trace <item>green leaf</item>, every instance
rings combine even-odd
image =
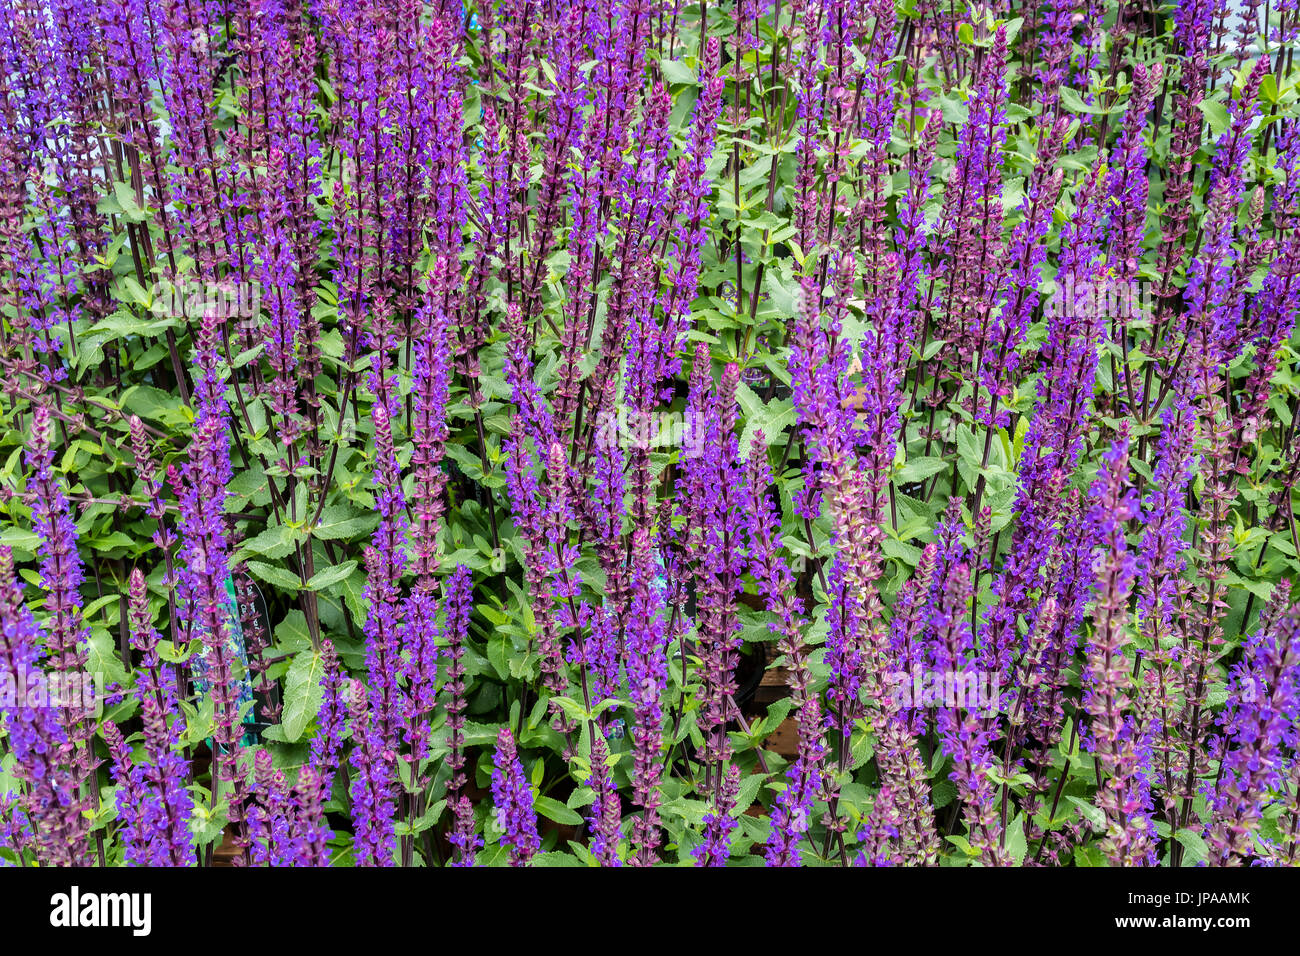
[[[128,221],[134,223],[143,222],[149,217],[149,213],[139,205],[134,188],[128,182],[114,182],[113,187],[115,200],[121,215]]]
[[[357,567],[357,561],[348,561],[316,573],[305,586],[307,590],[318,591],[339,583],[348,578]]]
[[[320,522],[311,530],[312,536],[324,540],[333,540],[351,538],[370,533],[376,528],[379,519],[377,514],[367,514],[356,510],[345,504],[327,506],[322,513]]]
[[[487,658],[502,680],[508,680],[510,675],[509,664],[509,659],[513,651],[513,647],[508,637],[500,632],[491,636],[487,643]]]
[[[943,458],[931,456],[927,457],[920,456],[909,459],[898,472],[897,480],[903,484],[921,481],[946,469],[949,465]]]
[[[562,696],[552,697],[552,703],[558,704],[564,711],[567,716],[576,721],[584,722],[592,719],[592,715],[588,713],[583,704],[571,698]]]
[[[1204,115],[1212,136],[1217,139],[1226,131],[1229,125],[1229,117],[1227,107],[1222,101],[1204,100],[1197,105]]]
[[[1101,107],[1087,103],[1077,91],[1067,86],[1062,86],[1059,91],[1062,104],[1070,111],[1076,113],[1097,114],[1105,112]]]
[[[955,784],[948,780],[940,780],[934,784],[932,792],[932,801],[935,808],[940,809],[950,804],[957,794],[957,790]]]
[[[191,832],[199,846],[204,846],[215,843],[223,834],[228,820],[229,805],[223,801],[215,809],[211,814],[206,806],[196,802],[193,808],[190,824]]]
[[[298,577],[285,569],[256,561],[249,561],[246,566],[256,576],[267,583],[291,593],[295,593],[301,588],[301,583]]]
[[[750,453],[755,432],[761,428],[766,443],[770,445],[785,434],[786,430],[795,425],[797,412],[790,399],[774,399],[765,405],[759,404],[751,410],[747,410],[747,420],[739,444],[739,453],[746,458]],[[743,383],[740,388],[753,394]]]
[[[535,855],[530,864],[534,867],[578,867],[584,865],[572,855],[558,851],[548,851]]]
[[[141,385],[129,389],[125,394],[122,401],[123,407],[144,419],[149,419],[167,424],[178,425],[185,421],[179,397],[155,387],[147,385]]]
[[[285,679],[284,690],[285,694],[282,724],[286,741],[293,743],[300,738],[307,725],[319,710],[323,700],[323,689],[320,684],[323,673],[323,659],[319,652],[309,649],[295,655]]]
[[[764,781],[763,774],[756,773],[745,777],[741,781],[739,792],[735,805],[731,812],[731,816],[739,817],[753,804]]]
[[[1104,812],[1092,803],[1075,796],[1068,796],[1069,800],[1078,808],[1080,812],[1096,831],[1104,831],[1106,827],[1106,821]]]
[[[281,524],[269,527],[254,537],[244,542],[242,546],[243,550],[270,558],[282,558],[293,552],[295,533],[290,527]]]
[[[767,271],[764,276],[764,288],[777,315],[782,316],[793,316],[796,312],[799,291],[796,283],[791,283],[791,288],[783,284],[774,271]]]
[[[698,72],[680,61],[674,60],[662,60],[659,65],[665,80],[671,85],[684,85],[695,86],[699,84]]]
[[[174,664],[185,664],[196,651],[202,646],[199,640],[194,640],[178,651],[172,641],[164,639],[159,641],[157,645],[157,651],[161,660]]]
[[[27,529],[10,526],[0,530],[0,545],[34,553],[40,547],[41,539],[35,532]]]
[[[1195,831],[1189,828],[1181,828],[1174,834],[1175,838],[1186,850],[1183,861],[1184,865],[1193,865],[1207,859],[1209,851],[1206,841]]]
[[[278,650],[295,653],[309,647],[311,642],[304,612],[295,609],[288,612],[283,620],[276,627],[274,632],[275,644]]]
[[[115,531],[109,534],[96,536],[87,536],[84,542],[96,551],[107,552],[117,548],[125,548],[138,552],[142,550],[141,543],[120,531]]]
[[[97,627],[92,629],[88,639],[89,651],[85,670],[95,678],[97,687],[102,687],[109,683],[123,683],[126,678],[125,669],[118,655],[118,649],[113,637],[106,629]]]
[[[979,856],[979,850],[971,846],[965,836],[957,834],[952,834],[945,837],[946,840],[952,843],[956,846],[968,857],[973,858]]]
[[[1105,867],[1106,862],[1099,849],[1095,846],[1075,846],[1074,860],[1077,867]]]
[[[365,597],[366,577],[364,571],[356,571],[343,581],[341,591],[342,598],[357,625],[362,625],[366,617],[368,604]]]
[[[1014,821],[1009,825],[1006,834],[1006,848],[1017,866],[1021,865],[1027,852],[1027,841],[1024,828],[1024,815],[1018,815]]]
[[[582,823],[582,817],[577,813],[563,804],[549,797],[539,796],[534,799],[534,807],[539,814],[557,823],[576,826]]]

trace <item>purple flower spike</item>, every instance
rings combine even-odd
[[[536,813],[533,807],[533,794],[516,751],[514,739],[508,728],[502,728],[498,734],[492,775],[491,790],[497,825],[501,832],[500,845],[510,847],[509,860],[511,866],[527,866],[540,848]]]

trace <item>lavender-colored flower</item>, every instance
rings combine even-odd
[[[221,771],[226,770],[235,786],[234,761],[222,762],[220,750],[232,751],[239,746],[243,733],[239,710],[240,678],[235,652],[228,631],[230,625],[226,587],[229,565],[225,509],[227,486],[232,477],[223,382],[218,371],[217,345],[218,317],[212,312],[203,317],[196,350],[197,380],[195,384],[196,417],[193,437],[183,470],[171,474],[181,507],[178,524],[180,533],[179,568],[180,598],[189,629],[203,640],[202,679],[210,689],[215,717],[214,741],[219,745],[213,759],[212,797],[215,805],[221,782]]]
[[[146,763],[126,768],[127,776],[135,774],[150,803],[148,846],[143,861],[151,865],[187,865],[194,855],[189,825],[194,802],[185,785],[190,773],[179,740],[186,724],[179,713],[179,679],[174,667],[161,660],[158,651],[159,635],[153,627],[143,575],[138,568],[131,575],[128,604],[131,626],[131,644],[141,657],[136,672],[135,696],[140,702]],[[119,794],[119,803],[133,799],[129,793]]]
[[[589,821],[592,833],[591,850],[602,866],[618,867],[622,865],[619,849],[621,810],[621,802],[614,782],[609,760],[608,746],[603,735],[597,734],[592,740],[590,761],[591,769],[587,784],[594,792],[595,796]]]
[[[502,728],[498,734],[492,775],[491,790],[501,845],[510,847],[509,861],[512,866],[527,866],[541,846],[537,830],[537,819],[533,804],[533,794],[516,751],[514,739],[508,728]]]
[[[66,731],[48,707],[33,699],[30,693],[42,693],[45,686],[35,622],[22,601],[22,592],[15,576],[12,554],[8,548],[0,548],[0,667],[6,675],[22,676],[32,690],[23,698],[0,708],[5,721],[7,750],[13,757],[14,774],[25,786],[16,796],[16,806],[21,809],[21,819],[9,825],[20,832],[20,843],[31,848],[37,861],[45,865],[84,865],[89,862],[88,823],[79,789],[81,779],[75,753]]]
[[[400,585],[407,563],[405,544],[405,503],[392,428],[396,409],[381,398],[373,407],[372,414],[375,425],[376,457],[375,477],[376,501],[380,522],[365,553],[365,565],[367,574],[366,593],[369,603],[364,629],[366,638],[366,659],[373,715],[387,750],[397,751],[401,735],[400,725],[405,696],[398,682],[402,661]],[[384,375],[375,372],[377,388],[384,388],[378,382]]]
[[[412,761],[417,764],[428,756],[432,714],[436,704],[437,690],[437,648],[435,643],[436,625],[432,603],[428,597],[417,592],[411,595],[404,605],[402,629],[402,655],[400,669],[406,685],[402,700],[403,740],[407,744]]]
[[[49,659],[52,675],[65,679],[76,679],[84,672],[89,652],[89,632],[82,615],[79,588],[85,574],[77,547],[77,531],[62,484],[53,474],[52,422],[48,408],[37,404],[34,410],[27,460],[34,473],[29,482],[34,529],[40,541],[40,584],[45,593],[45,655]],[[92,779],[96,767],[91,740],[94,730],[94,717],[82,700],[61,707],[50,717],[61,723],[74,754],[74,765],[82,783],[82,809],[93,810]]]
[[[71,672],[80,669],[86,663],[88,630],[82,620],[79,588],[84,578],[83,565],[77,549],[77,530],[70,514],[68,500],[62,484],[53,474],[52,420],[48,408],[39,405],[34,408],[27,460],[34,473],[28,485],[32,500],[33,524],[39,539],[41,586],[46,592],[45,609],[48,615],[42,627],[46,634],[46,653],[56,671]]]
[[[1228,704],[1222,716],[1224,752],[1220,777],[1210,796],[1211,816],[1208,836],[1211,847],[1211,863],[1218,865],[1239,864],[1261,854],[1256,837],[1269,797],[1284,790],[1284,770],[1295,758],[1286,754],[1294,751],[1300,719],[1300,613],[1293,609],[1273,627],[1261,628],[1248,640],[1243,661],[1234,667],[1230,678]]]
[[[660,840],[658,809],[662,799],[659,783],[663,768],[660,754],[663,738],[663,715],[662,700],[668,678],[667,655],[669,625],[664,616],[664,595],[648,563],[648,533],[643,527],[633,530],[633,566],[632,595],[629,616],[625,670],[628,696],[632,704],[634,723],[632,728],[633,788],[632,802],[640,811],[633,821],[630,835],[633,852],[627,863],[634,866],[648,866],[657,861]]]
[[[349,715],[354,744],[350,758],[355,774],[350,791],[354,832],[354,856],[358,866],[392,867],[395,848],[395,818],[399,790],[397,776],[397,755],[390,747],[381,725],[372,712],[372,696],[361,681],[354,681],[349,698]]]
[[[1137,513],[1137,502],[1129,487],[1128,437],[1126,428],[1103,457],[1102,466],[1091,493],[1093,504],[1089,517],[1094,538],[1101,547],[1096,561],[1098,595],[1093,610],[1093,635],[1087,646],[1087,667],[1084,680],[1083,708],[1091,720],[1084,741],[1106,776],[1095,800],[1106,816],[1107,826],[1103,847],[1115,865],[1155,865],[1155,830],[1151,816],[1151,742],[1148,730],[1125,717],[1132,691],[1132,666],[1125,651],[1131,639],[1128,633],[1128,602],[1138,565],[1128,548],[1124,530],[1126,521]]]
[[[317,715],[318,729],[316,736],[312,739],[309,764],[317,778],[320,789],[327,795],[331,792],[335,775],[340,765],[344,746],[343,739],[346,731],[350,689],[333,643],[328,638],[322,642],[321,654],[323,671],[321,680],[322,696],[321,707]]]
[[[726,774],[719,783],[712,810],[703,817],[704,830],[702,842],[691,851],[698,866],[707,867],[725,866],[730,854],[730,836],[739,824],[731,814],[735,807],[740,787],[740,769],[733,763],[728,768]]]

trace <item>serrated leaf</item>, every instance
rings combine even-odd
[[[1230,123],[1227,107],[1223,102],[1210,100],[1203,100],[1197,105],[1204,115],[1212,136],[1217,139],[1225,133]]]
[[[659,64],[665,80],[672,85],[698,85],[699,81],[698,72],[677,60],[662,60]]]
[[[1078,808],[1080,812],[1096,831],[1104,831],[1106,827],[1105,813],[1092,803],[1075,796],[1068,796],[1069,800]]]
[[[348,578],[357,567],[357,561],[347,561],[337,565],[318,572],[307,582],[306,590],[318,591],[342,582]]]
[[[257,561],[249,561],[246,566],[252,573],[265,582],[283,590],[293,593],[300,589],[301,583],[298,577],[285,569]]]
[[[1174,835],[1175,839],[1186,849],[1183,859],[1184,865],[1193,865],[1208,858],[1209,848],[1206,842],[1200,834],[1189,828],[1181,828]]]
[[[323,658],[319,652],[309,649],[295,655],[285,679],[284,688],[284,704],[282,724],[286,741],[292,743],[300,738],[307,725],[319,710],[323,699],[323,689],[320,684],[323,673]]]
[[[285,617],[276,627],[274,632],[275,644],[279,650],[290,652],[297,652],[309,647],[311,642],[304,612],[295,609],[288,612]]]
[[[285,525],[277,525],[267,528],[252,538],[242,542],[242,550],[272,558],[282,558],[293,552],[295,532],[291,528]]]
[[[377,514],[365,514],[357,511],[346,505],[336,505],[325,508],[320,521],[311,531],[312,536],[324,540],[334,540],[350,538],[370,533],[377,525],[379,519]]]
[[[943,458],[918,456],[910,459],[899,469],[897,480],[903,484],[921,481],[948,468],[949,464]]]

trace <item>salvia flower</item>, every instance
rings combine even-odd
[[[533,793],[518,756],[513,736],[508,729],[502,728],[498,734],[492,775],[491,790],[501,845],[510,847],[509,861],[512,866],[526,866],[540,849],[536,813],[533,807]]]

